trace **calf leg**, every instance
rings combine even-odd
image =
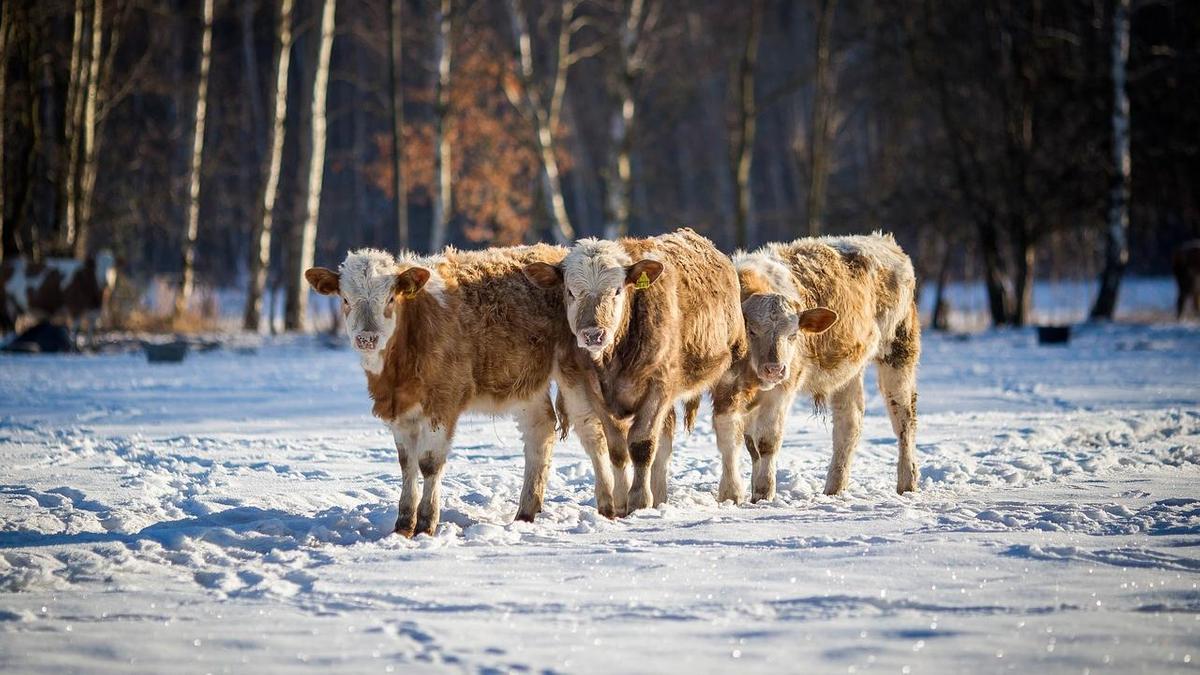
[[[532,522],[542,508],[545,487],[550,467],[553,449],[556,418],[548,393],[528,403],[517,412],[517,423],[523,439],[525,463],[524,480],[516,520]]]
[[[738,459],[740,446],[744,442],[753,459],[757,453],[754,445],[745,434],[745,415],[734,381],[723,380],[710,392],[713,402],[713,426],[719,451],[722,459],[722,472],[718,488],[717,502],[732,501],[736,504],[742,501],[744,492]]]
[[[897,492],[902,493],[917,490],[920,476],[915,452],[916,412],[915,364],[907,364],[897,367],[880,362],[877,368],[880,389],[887,407],[892,427],[898,441]]]
[[[669,464],[673,450],[673,439],[676,423],[676,414],[673,407],[668,409],[668,411],[664,419],[658,445],[653,464],[652,488],[653,494],[653,506],[657,507],[667,501]]]
[[[628,513],[651,507],[653,502],[653,494],[650,483],[650,476],[666,413],[670,408],[670,402],[665,400],[660,387],[652,384],[646,392],[643,401],[635,415],[628,434],[629,446],[629,454],[633,467],[633,479],[628,498]]]
[[[863,385],[863,371],[854,376],[840,389],[834,393],[831,399],[834,426],[833,433],[833,455],[828,471],[824,493],[828,495],[841,493],[848,486],[850,465],[860,439],[862,422],[865,405]]]
[[[440,518],[440,483],[450,448],[451,434],[448,428],[444,426],[436,430],[428,426],[428,420],[423,420],[424,425],[420,437],[420,450],[418,456],[418,464],[423,480],[423,490],[417,513],[415,534],[425,533],[432,535],[435,531]]]
[[[630,510],[628,500],[629,493],[631,488],[629,447],[627,443],[627,429],[618,427],[613,424],[602,424],[610,459],[613,479],[612,494],[614,512],[617,517],[622,517],[628,514]]]
[[[750,427],[753,433],[746,437],[747,447],[754,445],[754,450],[751,454],[753,461],[751,477],[751,502],[774,500],[776,492],[776,461],[781,442],[785,420],[794,398],[794,392],[773,391],[765,393],[757,410],[754,422]]]
[[[410,538],[414,533],[418,496],[418,481],[419,473],[416,450],[416,432],[402,427],[393,427],[393,433],[402,474],[402,488],[399,504],[399,514],[394,527],[394,532]]]
[[[561,382],[559,384],[567,414],[574,423],[574,431],[588,457],[592,462],[595,478],[595,501],[597,510],[603,517],[614,518],[617,514],[614,508],[612,463],[609,458],[609,449],[600,420],[596,416],[586,398],[586,393]]]

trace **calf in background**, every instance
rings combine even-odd
[[[116,261],[110,252],[102,251],[96,255],[82,260],[71,258],[48,258],[40,262],[32,262],[19,258],[5,260],[0,269],[0,287],[4,291],[3,301],[0,305],[0,335],[12,332],[21,318],[27,316],[36,320],[67,321],[76,337],[82,326],[87,326],[89,343],[93,340],[95,328],[116,282]]]

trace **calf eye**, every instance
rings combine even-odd
[[[568,288],[567,293],[568,297],[573,300],[575,298],[575,294],[570,290]]]
[[[614,292],[614,295],[619,296],[622,292],[622,287],[617,287]]]
[[[342,298],[343,302],[343,306],[348,306],[349,304],[348,299],[344,297]]]
[[[395,296],[389,296],[387,302],[388,306],[394,304],[395,300]]]

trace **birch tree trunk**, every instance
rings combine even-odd
[[[452,168],[451,146],[448,138],[449,102],[453,47],[452,22],[452,0],[434,0],[440,3],[434,17],[437,29],[434,35],[434,55],[437,66],[434,84],[435,96],[434,125],[434,178],[437,182],[432,205],[432,224],[430,233],[429,250],[434,253],[446,245],[448,231],[448,222],[453,211],[452,186],[451,182]]]
[[[86,31],[86,0],[75,0],[73,16],[73,32],[71,58],[63,119],[64,126],[63,133],[64,141],[62,165],[59,170],[64,198],[60,209],[62,228],[59,234],[59,248],[74,247],[78,218],[76,208],[78,203],[80,134],[82,130],[84,107],[82,103],[88,77],[85,49]]]
[[[389,31],[389,86],[391,113],[391,144],[394,198],[393,202],[394,216],[394,224],[398,237],[398,248],[402,250],[409,248],[409,230],[406,188],[403,171],[402,147],[404,119],[402,77],[403,54],[402,43],[402,0],[389,0],[388,9]]]
[[[1100,286],[1097,298],[1090,314],[1092,320],[1109,321],[1113,319],[1119,295],[1119,288],[1128,257],[1129,204],[1131,180],[1130,125],[1130,104],[1126,85],[1129,54],[1131,0],[1116,0],[1113,21],[1113,32],[1111,49],[1113,92],[1113,106],[1111,126],[1113,157],[1115,172],[1109,196],[1108,221],[1106,235],[1105,263],[1100,276]]]
[[[534,145],[540,160],[540,182],[546,209],[553,222],[552,235],[558,244],[568,245],[575,239],[575,233],[565,206],[556,152],[557,146],[554,135],[565,95],[566,81],[572,58],[570,51],[571,31],[570,25],[574,18],[574,12],[578,3],[571,0],[562,3],[553,80],[549,101],[544,101],[537,85],[533,59],[532,37],[529,30],[524,3],[520,0],[509,0],[509,7],[518,78],[521,85],[518,107],[534,129]]]
[[[272,124],[268,130],[267,153],[260,192],[257,219],[251,234],[251,250],[249,262],[249,284],[243,322],[243,329],[258,332],[261,327],[263,296],[267,283],[270,261],[274,209],[278,194],[287,110],[290,58],[293,39],[292,30],[293,0],[282,0],[280,5],[276,62],[276,78],[272,111]]]
[[[91,54],[88,69],[83,121],[82,162],[80,169],[80,184],[77,194],[75,234],[72,244],[74,256],[81,259],[87,255],[90,235],[93,200],[97,171],[98,130],[100,122],[99,109],[104,104],[105,86],[101,80],[102,48],[104,39],[103,20],[103,0],[94,0],[92,19]],[[111,27],[110,50],[114,49],[119,40],[115,21]]]
[[[606,185],[605,216],[605,238],[615,238],[626,235],[630,229],[632,193],[631,141],[636,115],[636,103],[634,89],[643,69],[643,22],[646,12],[646,0],[624,0],[623,4],[623,16],[617,31],[616,71],[609,78],[615,104],[610,117],[608,159],[604,177]]]
[[[734,84],[737,109],[737,124],[731,135],[729,170],[735,189],[735,245],[739,248],[749,247],[750,232],[753,228],[753,214],[751,172],[756,131],[755,79],[763,9],[763,0],[752,0],[750,18],[743,50]]]
[[[296,230],[298,255],[291,257],[292,268],[288,278],[287,299],[284,319],[286,331],[305,331],[309,288],[303,276],[304,271],[313,266],[315,255],[315,244],[322,191],[326,149],[326,103],[329,74],[329,66],[334,37],[336,0],[323,0],[322,18],[320,26],[321,36],[313,84],[311,110],[311,147],[305,215],[302,226]]]
[[[175,300],[174,317],[181,317],[186,310],[193,291],[195,251],[198,232],[202,166],[206,120],[208,79],[211,57],[213,14],[213,0],[204,0],[203,13],[203,30],[201,42],[201,54],[192,142],[192,150],[189,174],[188,213],[182,252],[182,274],[180,288]]]
[[[818,21],[816,44],[815,86],[809,146],[810,182],[807,199],[807,236],[816,236],[821,233],[826,201],[827,185],[831,156],[830,147],[832,143],[831,124],[834,102],[834,77],[831,55],[831,37],[833,21],[837,0],[819,0]]]

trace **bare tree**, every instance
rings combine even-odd
[[[388,35],[389,95],[391,118],[391,147],[392,163],[394,224],[398,237],[398,247],[406,250],[409,246],[409,229],[407,209],[407,194],[402,166],[403,162],[401,150],[404,121],[402,77],[403,52],[402,45],[402,0],[388,0]]]
[[[534,143],[540,162],[541,194],[553,222],[552,235],[559,244],[568,244],[575,238],[575,232],[565,206],[558,163],[556,134],[559,124],[566,94],[567,76],[572,65],[596,53],[600,45],[574,52],[571,47],[573,35],[585,24],[584,19],[575,15],[581,0],[564,0],[559,4],[560,11],[556,26],[558,32],[550,37],[553,43],[549,68],[552,74],[548,93],[544,93],[534,66],[534,45],[528,22],[525,3],[521,0],[508,0],[517,78],[520,85],[519,93],[506,88],[506,95],[531,125]]]
[[[818,0],[816,41],[815,84],[809,139],[809,155],[810,181],[807,199],[807,231],[809,236],[817,236],[821,232],[826,202],[828,177],[830,170],[833,127],[832,119],[835,102],[835,72],[831,56],[832,29],[837,0]]]
[[[730,135],[729,170],[734,186],[735,245],[740,249],[749,246],[750,233],[753,228],[753,214],[751,172],[756,131],[757,111],[755,92],[755,83],[763,10],[763,0],[752,0],[743,48],[733,82],[734,100],[736,108],[735,123]]]
[[[437,28],[434,34],[434,58],[436,65],[434,81],[434,178],[437,182],[432,207],[432,223],[429,247],[431,251],[438,251],[446,244],[448,232],[448,224],[453,211],[452,172],[451,149],[448,126],[450,111],[449,97],[451,80],[453,48],[453,0],[434,0],[438,5],[433,18]]]
[[[658,19],[659,3],[647,10],[650,0],[620,0],[619,22],[615,32],[615,54],[610,61],[614,66],[608,76],[608,87],[613,100],[613,109],[610,114],[608,154],[604,175],[606,195],[605,204],[605,237],[612,238],[627,235],[630,227],[632,191],[631,143],[636,114],[635,89],[646,68],[648,45],[645,34],[652,30]]]
[[[88,78],[88,67],[84,44],[88,37],[86,28],[87,12],[85,0],[75,0],[73,14],[73,25],[71,58],[69,68],[69,78],[64,109],[63,124],[64,145],[60,168],[61,189],[64,197],[61,203],[63,226],[59,234],[59,247],[73,247],[76,235],[78,216],[77,207],[78,201],[80,136],[82,131],[84,110],[83,100]]]
[[[203,8],[203,31],[201,41],[201,55],[198,79],[189,176],[188,207],[187,221],[182,251],[182,274],[180,288],[175,298],[174,315],[179,318],[186,311],[193,289],[196,242],[198,234],[202,166],[207,109],[207,95],[212,43],[213,8],[214,0],[205,0]]]
[[[1112,119],[1111,123],[1113,163],[1115,171],[1110,191],[1106,235],[1105,263],[1101,273],[1099,293],[1090,314],[1092,320],[1112,320],[1118,300],[1120,283],[1128,258],[1129,202],[1131,179],[1130,127],[1130,105],[1127,87],[1127,77],[1130,42],[1130,22],[1131,0],[1115,0],[1111,49],[1111,62],[1113,93]]]
[[[293,0],[282,0],[280,4],[276,61],[276,78],[272,108],[272,123],[268,130],[267,153],[258,203],[257,218],[251,233],[251,250],[249,264],[249,284],[243,322],[243,329],[256,332],[260,330],[264,293],[269,272],[274,208],[278,196],[287,111],[288,83],[291,50],[293,41],[292,28]]]
[[[326,152],[326,133],[327,127],[326,110],[330,60],[335,31],[336,0],[323,0],[320,30],[320,42],[312,89],[311,116],[311,154],[309,160],[306,201],[303,223],[295,230],[296,245],[293,250],[297,253],[289,262],[291,267],[287,282],[287,293],[284,322],[287,331],[305,331],[309,289],[302,273],[313,265],[315,256],[315,245],[322,192]]]
[[[121,15],[128,7],[113,13],[107,32],[104,27],[103,0],[94,0],[92,20],[91,52],[84,105],[82,162],[78,195],[78,204],[75,208],[77,215],[77,229],[72,243],[75,257],[82,258],[87,255],[91,230],[98,168],[98,152],[102,136],[100,128],[107,113],[113,103],[114,94],[111,90],[111,77],[116,52],[119,45],[122,24]],[[102,47],[106,32],[108,38],[108,50],[104,54]]]

